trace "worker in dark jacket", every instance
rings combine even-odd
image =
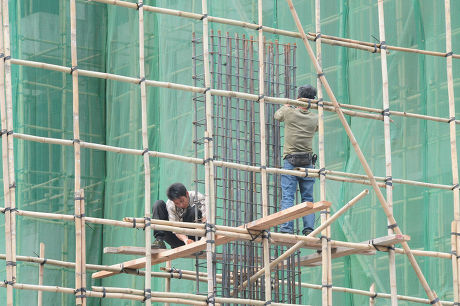
[[[283,168],[291,170],[297,167],[313,168],[316,160],[316,154],[313,154],[312,145],[312,140],[318,128],[318,115],[310,111],[309,107],[296,107],[289,105],[283,105],[274,115],[275,119],[285,123],[284,128]],[[299,186],[302,202],[308,201],[313,202],[313,192],[314,178],[306,177],[300,177],[282,174],[281,179],[282,194],[281,209],[282,210],[292,207],[297,189],[297,183]],[[298,99],[303,98],[314,99],[317,93],[316,88],[310,85],[303,85],[298,90]],[[311,214],[303,217],[303,226],[302,234],[307,235],[313,231],[314,227],[315,215]],[[293,221],[284,223],[280,227],[280,231],[284,233],[294,233]]]

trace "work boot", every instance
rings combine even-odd
[[[302,233],[304,236],[308,236],[312,231],[313,233],[313,229],[311,228],[306,228],[304,229],[303,229]]]
[[[166,249],[166,246],[164,241],[160,239],[157,238],[152,244],[151,247],[151,249]]]

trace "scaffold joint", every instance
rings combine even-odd
[[[78,66],[72,66],[70,72],[71,76],[73,73],[73,72],[78,70]]]

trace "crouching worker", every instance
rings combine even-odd
[[[207,205],[204,195],[195,191],[187,191],[186,187],[180,183],[175,183],[168,187],[167,192],[168,201],[166,203],[162,200],[155,201],[152,211],[153,219],[165,220],[183,222],[205,222]],[[154,233],[155,240],[152,245],[152,249],[157,249],[166,248],[165,242],[167,242],[173,249],[195,241],[195,237],[166,231],[155,230]]]
[[[312,147],[312,140],[318,128],[318,115],[310,111],[309,107],[296,107],[288,105],[284,105],[274,114],[274,118],[284,123],[284,141],[283,164],[283,169],[291,170],[298,167],[307,168],[313,168],[316,161],[316,154],[313,154]],[[281,210],[287,209],[293,206],[295,195],[297,191],[297,184],[299,186],[302,202],[313,202],[313,192],[314,178],[308,177],[300,177],[282,174],[281,179],[282,195]],[[298,98],[314,99],[317,93],[316,88],[310,85],[303,85],[298,90]],[[303,217],[303,228],[302,232],[305,236],[312,232],[314,228],[315,217],[314,213]],[[280,232],[285,233],[293,233],[293,221],[284,223],[280,227]]]

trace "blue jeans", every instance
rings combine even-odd
[[[313,186],[316,179],[309,177],[301,177],[283,174],[281,177],[282,197],[281,206],[281,210],[289,208],[293,206],[298,184],[300,189],[301,197],[301,201],[304,202],[308,201],[313,202]],[[314,229],[315,215],[311,214],[303,217],[303,221],[304,229],[311,228],[309,229]],[[290,221],[285,223],[280,226],[280,232],[294,233],[294,221]],[[293,165],[286,160],[285,159],[283,169],[291,170],[295,168]],[[309,168],[313,168],[313,164],[306,167]]]

